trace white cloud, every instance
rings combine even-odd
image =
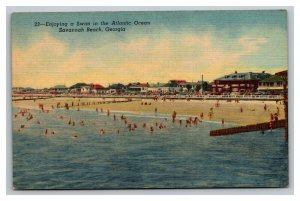
[[[132,39],[127,42],[120,42],[116,41],[100,47],[91,47],[71,48],[65,43],[45,33],[43,39],[26,48],[14,48],[12,53],[13,75],[13,86],[20,86],[47,87],[57,84],[65,84],[70,85],[76,82],[91,82],[105,84],[116,82],[130,82],[134,81],[149,82],[165,82],[171,79],[178,79],[197,80],[204,74],[206,80],[212,80],[226,73],[231,73],[235,70],[244,70],[251,69],[254,71],[262,71],[258,66],[248,66],[248,64],[242,62],[241,57],[254,55],[269,41],[263,37],[252,37],[245,35],[237,39],[232,39],[230,44],[225,45],[221,43],[222,39],[214,37],[210,32],[199,35],[172,35],[174,34],[162,35],[154,39],[147,36]],[[28,76],[34,77],[34,79],[28,79]],[[227,48],[231,46],[235,48]]]
[[[244,36],[239,39],[239,45],[241,45],[242,49],[241,53],[242,55],[246,55],[255,53],[259,50],[260,46],[266,43],[267,43],[267,39],[264,37],[254,37]]]

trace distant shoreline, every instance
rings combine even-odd
[[[124,98],[147,99],[153,99],[157,97],[159,99],[164,99],[187,100],[234,100],[255,101],[255,100],[262,101],[280,101],[284,99],[284,97],[279,95],[163,95],[159,96],[155,95],[80,95],[76,94],[64,95],[40,94],[13,94],[12,99],[12,101],[27,100],[41,99],[58,98]]]

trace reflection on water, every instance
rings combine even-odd
[[[84,189],[139,188],[199,188],[222,187],[282,187],[288,184],[288,147],[284,140],[284,130],[280,129],[262,134],[258,133],[250,133],[221,137],[209,137],[209,131],[223,127],[220,123],[207,122],[197,123],[199,125],[185,126],[185,116],[177,116],[183,119],[181,126],[178,122],[172,123],[170,116],[150,114],[129,114],[111,112],[109,117],[104,113],[92,111],[79,111],[58,109],[45,114],[35,110],[31,110],[34,119],[28,121],[20,115],[13,117],[13,181],[15,189]],[[119,117],[123,114],[127,117],[127,124]],[[129,131],[128,124],[136,127],[133,131]],[[13,115],[21,109],[13,107]],[[152,125],[153,133],[149,132]],[[117,115],[114,122],[113,115]],[[232,126],[225,123],[225,127]],[[22,124],[25,128],[19,129]]]

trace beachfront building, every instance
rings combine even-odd
[[[120,83],[115,83],[117,84],[111,84],[109,87],[109,93],[114,94],[121,94],[125,92],[126,90],[126,86]]]
[[[22,93],[24,89],[23,87],[13,87],[12,89],[12,93]]]
[[[41,90],[36,89],[29,87],[13,87],[12,89],[12,93],[15,94],[22,94],[37,93],[41,93]]]
[[[12,89],[13,91],[13,93],[35,93],[37,90],[33,88],[29,87],[16,87]]]
[[[169,91],[173,93],[192,93],[199,92],[202,87],[202,83],[201,81],[193,82],[188,82],[185,80],[169,80],[169,82],[167,84],[168,88],[169,86]],[[207,82],[202,82],[205,83],[207,86]]]
[[[108,94],[117,94],[117,90],[116,89],[112,89],[108,88],[109,89],[105,92]]]
[[[183,92],[183,86],[185,86],[186,82],[186,80],[169,80],[166,86],[170,87],[169,88],[169,91],[172,93],[178,93]]]
[[[184,85],[180,85],[182,88],[184,93],[185,92],[191,93],[189,92],[195,92],[199,91],[201,84],[200,82],[185,82]]]
[[[248,72],[244,73],[238,73],[236,70],[235,73],[226,75],[219,78],[215,80],[212,86],[212,90],[214,94],[232,94],[230,93],[238,94],[252,94],[256,92],[259,85],[259,82],[264,79],[271,77],[271,74],[263,72],[259,73]]]
[[[130,93],[147,93],[149,87],[149,83],[142,83],[136,82],[138,83],[129,83],[127,86],[127,91]]]
[[[283,70],[285,71],[282,71],[275,73],[275,76],[277,76],[281,77],[284,81],[288,82],[288,70]],[[286,84],[288,84],[287,82]]]
[[[199,82],[200,84],[196,86],[196,92],[199,92],[201,94],[210,94],[212,92],[212,88],[213,82],[203,81],[204,82],[200,81]]]
[[[70,93],[74,93],[79,94],[83,92],[84,93],[85,93],[89,92],[90,86],[88,84],[84,83],[77,83],[73,85],[70,87]]]
[[[53,87],[52,86],[49,90],[49,93],[56,94],[61,94],[66,93],[68,92],[68,88],[64,85],[57,85]]]
[[[169,87],[167,83],[159,83],[155,84],[150,84],[150,86],[148,88],[148,93],[153,94],[164,94],[169,93],[170,89],[169,91]]]
[[[83,94],[89,94],[91,91],[91,87],[89,86],[82,86],[80,90],[80,93]]]
[[[90,93],[95,94],[99,94],[103,93],[103,92],[105,88],[105,87],[99,84],[96,84],[92,83],[88,86],[90,86]]]
[[[275,95],[283,94],[283,79],[280,77],[276,75],[274,75],[270,77],[262,80],[259,83],[258,92],[262,93],[263,94],[277,94]]]

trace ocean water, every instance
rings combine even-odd
[[[108,117],[105,113],[97,113],[93,111],[81,111],[58,109],[47,113],[43,113],[37,110],[31,110],[34,119],[28,121],[20,115],[13,117],[13,185],[15,189],[128,189],[151,188],[211,188],[216,187],[220,188],[233,187],[285,187],[288,183],[288,146],[284,139],[284,129],[268,131],[263,134],[257,132],[245,133],[237,135],[217,137],[209,137],[209,131],[223,127],[220,123],[212,122],[202,122],[195,126],[185,127],[185,121],[181,126],[177,123],[172,123],[170,116],[159,114],[141,114],[114,112]],[[138,126],[135,130],[130,132],[125,126],[124,121],[119,120],[121,114],[127,115],[129,123],[134,123]],[[157,121],[158,125],[162,122],[166,128],[160,129],[154,125]],[[68,124],[70,119],[76,123],[74,127]],[[149,130],[150,124],[155,128],[153,134]],[[13,108],[13,114],[17,113],[21,108]],[[80,120],[84,120],[84,126],[79,125]],[[114,113],[118,118],[115,122],[113,118]],[[225,127],[234,126],[225,122]],[[100,129],[104,129],[105,134],[100,134]],[[142,127],[143,123],[147,123],[147,128]],[[49,134],[44,134],[47,127]],[[22,124],[25,128],[18,130]],[[182,115],[178,118],[187,118]],[[41,124],[36,124],[38,119]],[[73,138],[75,134],[79,138]],[[56,134],[51,134],[52,130]]]

